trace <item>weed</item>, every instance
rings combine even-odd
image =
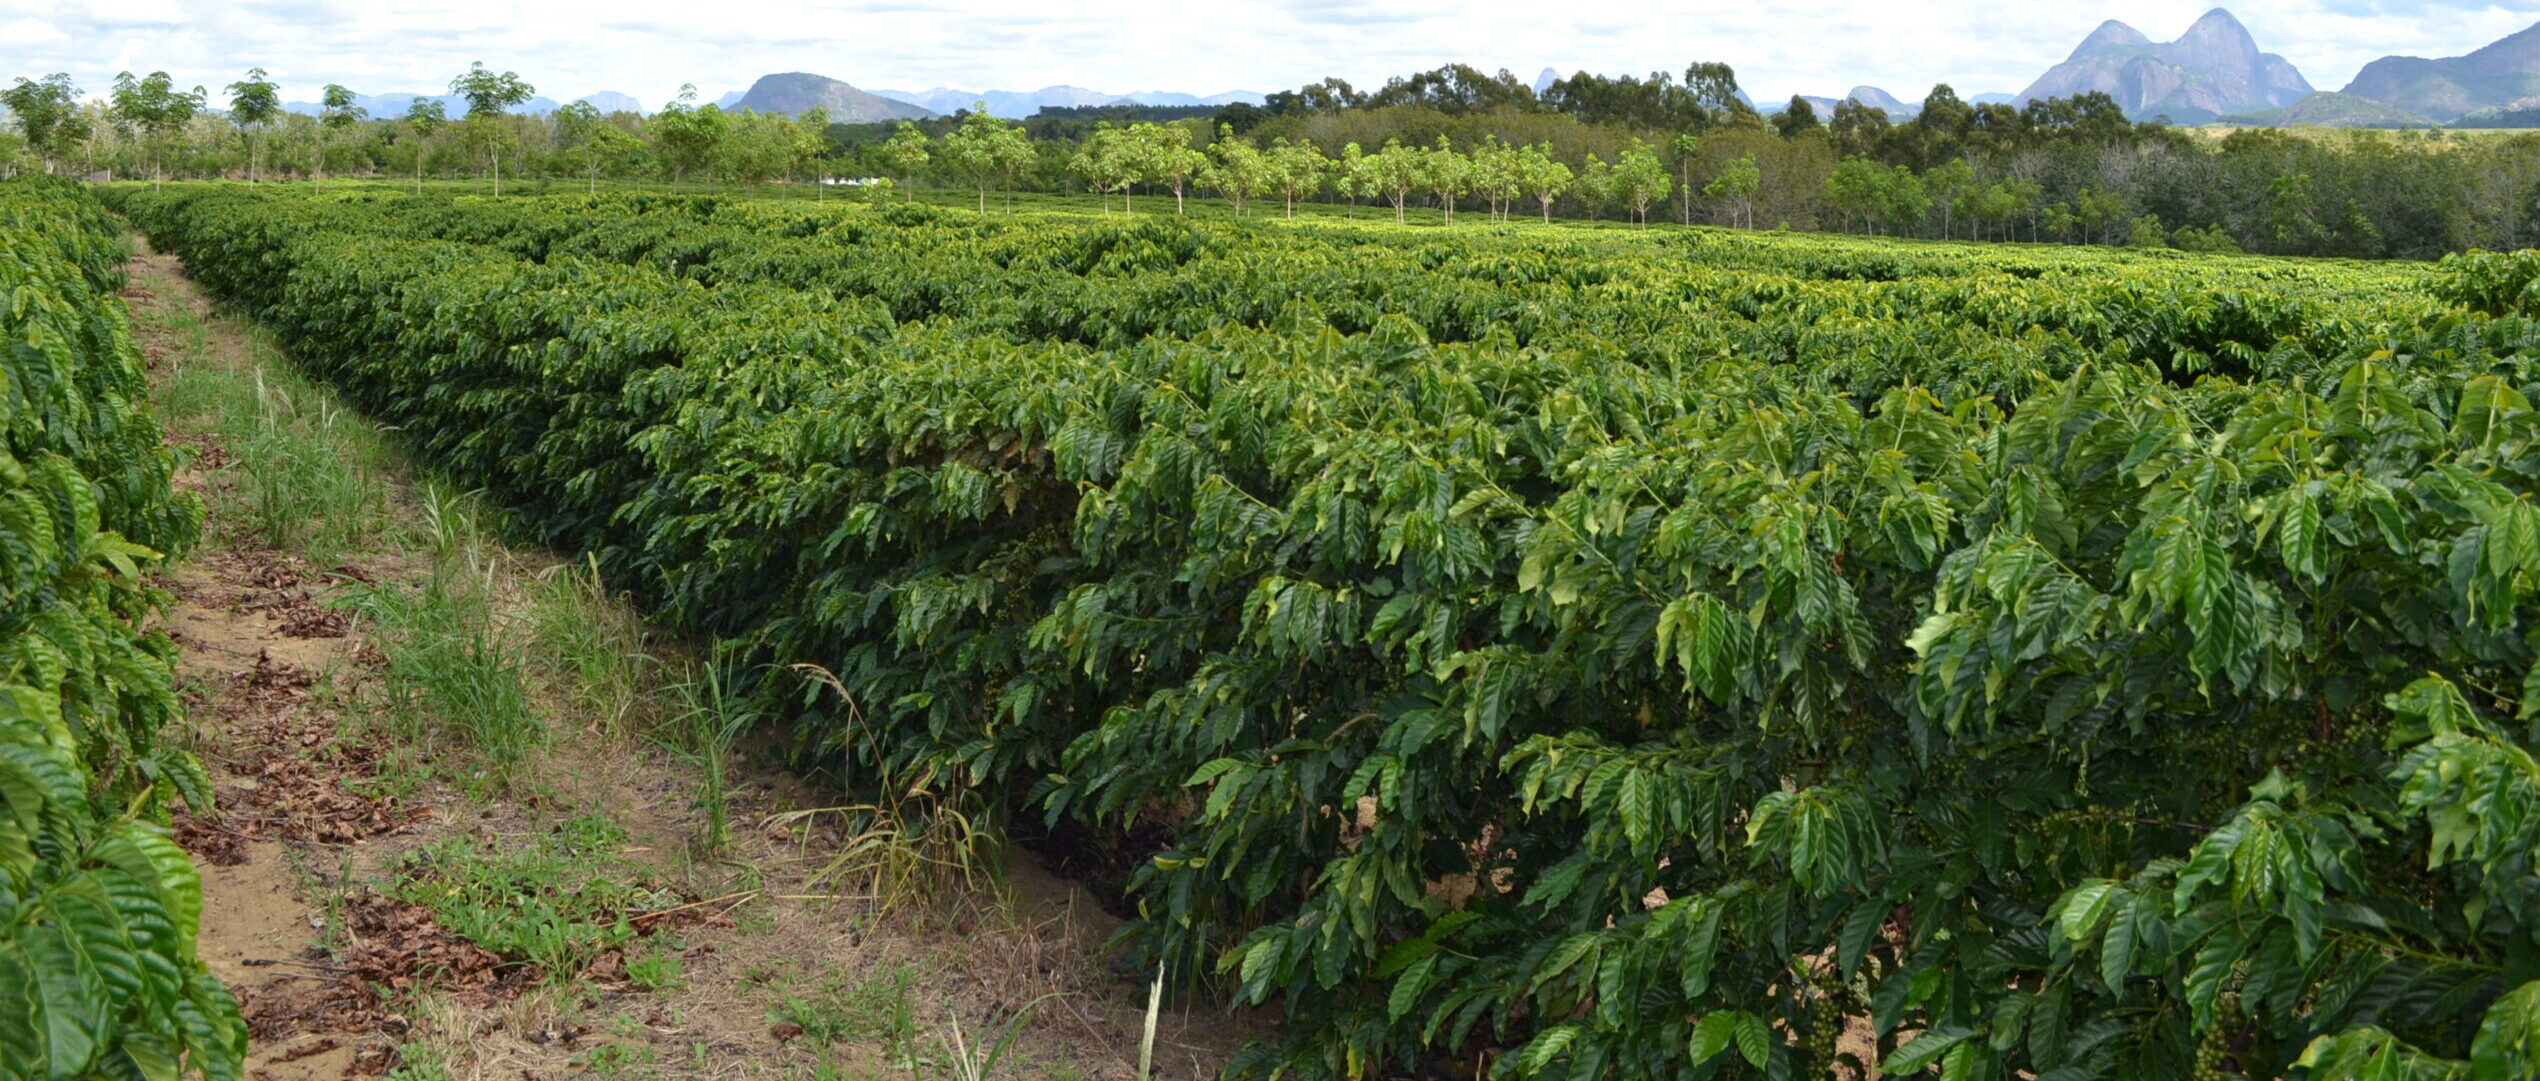
[[[1159,964],[1156,976],[1151,985],[1145,1014],[1136,1081],[1148,1081],[1152,1076],[1153,1049],[1156,1040],[1165,976],[1165,969]]]
[[[706,855],[719,854],[730,841],[728,791],[730,752],[735,739],[757,719],[757,713],[734,690],[727,672],[718,665],[707,665],[698,678],[673,685],[670,689],[680,708],[658,737],[664,745],[699,770],[694,805],[706,820],[699,845]]]
[[[1002,1021],[995,1024],[983,1036],[993,1034],[994,1038],[975,1046],[966,1041],[957,1009],[949,1013],[950,1032],[942,1042],[950,1057],[952,1075],[955,1081],[983,1081],[990,1076],[1023,1030],[1034,1008],[1055,995],[1045,995],[1027,1003]],[[1141,1076],[1146,1072],[1142,1060]]]
[[[914,1061],[917,1035],[912,994],[915,975],[912,967],[899,963],[857,979],[839,975],[827,979],[807,995],[788,990],[767,1016],[772,1023],[798,1025],[804,1037],[819,1045],[850,1043],[881,1044],[895,1062]]]
[[[213,487],[214,520],[235,523],[243,539],[267,548],[298,551],[322,567],[373,538],[386,518],[387,492],[380,476],[392,458],[377,432],[336,404],[332,394],[282,365],[265,363],[270,347],[255,341],[243,365],[213,360],[209,330],[189,311],[170,305],[151,316],[164,332],[186,340],[157,392],[157,404],[177,429],[216,433],[230,455],[233,484]]]
[[[653,948],[640,957],[629,958],[625,963],[626,972],[630,981],[643,990],[659,992],[673,989],[679,984],[682,973],[682,962],[677,952],[657,943]]]
[[[509,960],[531,964],[545,978],[573,977],[606,950],[626,948],[638,938],[631,917],[676,906],[677,896],[642,881],[641,868],[614,853],[625,837],[618,827],[595,815],[569,820],[553,834],[525,843],[456,835],[402,856],[387,892],[393,897],[428,908],[441,927]]]
[[[423,1043],[408,1043],[399,1049],[400,1064],[387,1075],[386,1081],[452,1081],[453,1076],[444,1053],[432,1045]]]
[[[809,882],[859,890],[874,903],[876,914],[890,913],[907,902],[973,893],[992,886],[997,873],[992,854],[1001,849],[1002,840],[963,804],[978,798],[964,787],[948,795],[935,791],[931,769],[909,786],[888,788],[876,802],[790,812],[770,817],[771,825],[795,825],[821,819],[835,820],[843,840],[827,864],[810,876]]]
[[[659,663],[646,652],[647,641],[642,625],[601,580],[595,562],[557,564],[544,573],[532,609],[532,636],[540,655],[547,658],[552,675],[562,678],[569,688],[565,698],[587,726],[602,735],[622,735],[635,714],[646,702],[646,675]]]
[[[530,700],[516,642],[503,632],[491,609],[490,565],[471,557],[461,561],[465,533],[452,517],[436,516],[430,520],[437,547],[432,572],[418,588],[386,584],[354,586],[331,601],[373,625],[387,664],[382,680],[396,734],[411,743],[452,736],[485,758],[485,776],[499,789],[524,755],[543,743],[545,733]]]
[[[657,1052],[649,1044],[611,1043],[594,1048],[583,1056],[580,1065],[593,1076],[607,1078],[630,1077],[658,1062]]]

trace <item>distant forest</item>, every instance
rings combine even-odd
[[[413,114],[381,117],[334,105],[313,117],[280,110],[260,69],[219,95],[174,89],[164,75],[126,76],[94,98],[59,75],[0,90],[12,121],[0,140],[0,172],[36,168],[125,177],[308,178],[335,176],[715,182],[746,191],[831,177],[977,189],[983,206],[992,192],[1105,193],[1146,212],[1218,196],[1250,214],[1299,202],[1353,202],[1456,219],[1554,216],[1959,239],[2141,245],[2317,256],[2428,258],[2459,249],[2528,247],[2540,226],[2540,133],[2187,128],[2133,120],[2100,93],[2011,105],[1966,103],[1947,85],[1935,86],[1912,118],[1846,100],[1825,116],[1800,98],[1769,115],[1746,102],[1728,65],[1703,63],[1643,76],[1575,75],[1537,90],[1507,73],[1450,65],[1363,90],[1335,78],[1269,95],[1261,106],[1051,108],[1016,124],[973,112],[901,124],[832,125],[823,117],[728,113],[687,96],[648,116],[575,105],[545,116],[510,114],[499,100],[522,82],[453,117],[420,100]]]

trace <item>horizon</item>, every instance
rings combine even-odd
[[[2122,21],[2157,41],[2170,41],[2216,5],[2207,0],[2148,0],[2005,10],[1958,0],[1919,10],[1857,4],[1805,15],[1780,7],[1603,21],[1560,19],[1531,6],[1486,2],[1441,17],[1400,3],[1240,3],[1198,28],[1124,22],[1081,2],[1033,7],[987,0],[920,9],[901,0],[736,1],[709,27],[685,6],[647,0],[608,6],[456,3],[449,0],[238,0],[180,5],[176,0],[138,0],[101,12],[55,0],[0,0],[0,29],[19,42],[16,77],[68,72],[87,97],[102,96],[117,72],[167,70],[181,86],[204,85],[216,100],[250,67],[266,67],[288,101],[315,101],[325,83],[340,83],[362,94],[439,94],[472,60],[517,73],[556,102],[616,91],[657,110],[688,83],[709,103],[772,73],[810,72],[867,90],[1014,92],[1069,85],[1106,94],[1274,92],[1337,76],[1366,89],[1396,76],[1458,62],[1532,81],[1542,68],[1616,75],[1678,70],[1695,61],[1727,62],[1758,104],[1876,86],[1909,103],[1944,82],[1964,96],[2019,93],[2107,19]],[[2380,55],[2459,56],[2530,25],[2536,13],[2454,0],[2259,0],[2226,7],[2265,51],[2285,56],[2317,90],[2336,90]],[[889,44],[859,51],[835,43],[874,39],[873,20],[891,20]],[[290,47],[269,47],[276,24],[295,29]],[[491,35],[476,25],[499,17],[509,24]]]

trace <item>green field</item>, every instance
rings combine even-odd
[[[588,558],[667,625],[716,644],[838,785],[860,792],[949,787],[964,818],[1094,853],[1133,912],[1125,963],[1191,994],[1273,1005],[1287,1022],[1232,1068],[1255,1076],[1828,1077],[1873,1059],[1887,1074],[1993,1078],[2526,1077],[2540,1061],[2540,627],[2539,256],[2370,264],[2033,245],[1909,243],[1715,229],[1357,220],[1324,207],[1302,219],[1107,214],[1089,199],[1033,198],[982,216],[941,192],[916,205],[648,193],[506,197],[217,185],[115,185],[106,201],[432,466],[502,506],[516,535]]]

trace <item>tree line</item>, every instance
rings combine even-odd
[[[228,86],[218,108],[205,88],[179,91],[165,73],[119,76],[108,96],[88,99],[62,74],[0,90],[14,122],[0,141],[0,170],[65,167],[126,177],[203,176],[322,178],[328,175],[478,177],[497,191],[505,178],[719,183],[757,190],[770,183],[850,183],[871,194],[924,185],[970,188],[984,211],[998,192],[1102,193],[1136,213],[1138,196],[1220,196],[1235,214],[1325,202],[1436,216],[1603,218],[1955,239],[2116,244],[2358,257],[2428,257],[2463,248],[2523,248],[2540,226],[2540,136],[2447,132],[2213,131],[2134,122],[2104,93],[2012,104],[1966,102],[1941,84],[1910,119],[1847,100],[1823,116],[1801,97],[1769,115],[1750,105],[1727,64],[1703,63],[1642,76],[1578,73],[1537,90],[1510,75],[1451,65],[1362,90],[1335,78],[1221,109],[1057,108],[1017,124],[976,109],[900,124],[839,124],[818,110],[788,118],[699,104],[691,87],[651,116],[572,104],[544,117],[509,113],[534,91],[515,74],[475,67],[451,81],[467,112],[456,119],[421,97],[401,116],[365,116],[348,89],[330,85],[314,116],[286,111],[263,68]]]

